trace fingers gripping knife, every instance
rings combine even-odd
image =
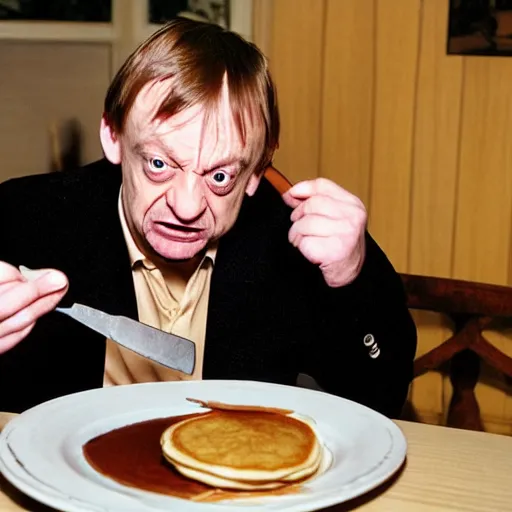
[[[68,316],[126,348],[138,354],[162,365],[191,375],[195,369],[196,347],[193,341],[163,331],[123,316],[111,315],[85,305],[75,303],[71,308],[56,308],[57,312]],[[29,279],[33,278],[33,271],[24,267],[20,267],[21,273]]]

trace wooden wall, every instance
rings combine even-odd
[[[511,284],[512,174],[512,57],[466,57],[446,55],[448,0],[255,0],[255,41],[267,53],[277,83],[282,116],[283,136],[275,165],[294,181],[317,176],[327,176],[363,199],[368,209],[370,231],[387,253],[398,271],[466,279],[499,284]],[[477,392],[487,430],[512,434],[512,385],[487,369]],[[442,375],[434,371],[416,380],[410,393],[413,404],[424,421],[442,424],[451,392],[448,380]],[[451,327],[435,314],[415,314],[420,336],[418,356],[439,343]],[[512,338],[504,329],[499,333],[488,333],[489,340],[512,356]]]

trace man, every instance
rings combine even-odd
[[[408,311],[400,279],[366,230],[366,211],[359,200],[331,181],[320,179],[298,183],[281,197],[263,176],[279,141],[279,118],[274,87],[264,58],[254,46],[217,26],[178,18],[153,35],[134,52],[114,78],[106,97],[100,133],[105,159],[74,171],[14,179],[0,185],[0,371],[0,410],[20,411],[54,397],[95,387],[188,378],[125,350],[82,325],[51,310],[58,304],[82,303],[115,314],[124,315],[192,339],[198,347],[194,379],[249,379],[294,385],[299,372],[313,376],[325,390],[359,402],[390,416],[398,416],[408,391],[416,345],[416,331]],[[20,264],[35,270],[29,279],[18,270]]]

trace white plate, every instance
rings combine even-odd
[[[229,512],[234,510],[296,512],[308,512],[340,503],[361,495],[381,484],[400,468],[406,456],[406,441],[400,429],[389,419],[361,405],[326,393],[300,388],[248,381],[183,381],[177,382],[140,384],[92,390],[55,399],[28,410],[10,422],[0,436],[0,470],[9,481],[23,492],[41,502],[65,512],[148,512],[152,511],[207,512]],[[320,476],[308,482],[301,494],[211,504],[188,501],[121,485],[103,476],[90,467],[82,454],[82,446],[90,439],[114,428],[149,419],[205,411],[198,406],[186,401],[187,397],[231,403],[260,405],[290,409],[315,419],[317,433],[333,457],[329,469]]]

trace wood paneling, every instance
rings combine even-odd
[[[411,168],[413,143],[413,135],[420,26],[420,0],[376,0],[376,28],[375,55],[376,63],[375,86],[374,125],[373,133],[371,187],[369,209],[371,230],[391,260],[399,271],[406,271],[408,266],[408,242],[410,211]]]
[[[448,0],[274,0],[271,21],[270,54],[281,101],[283,140],[277,165],[294,180],[322,175],[334,180],[363,199],[369,210],[371,232],[399,271],[512,285],[512,145],[509,140],[512,126],[512,58],[457,56],[446,54]],[[492,431],[512,434],[512,384],[484,367],[477,391],[485,427]],[[443,421],[451,395],[451,385],[443,375],[432,372],[415,381],[410,396],[420,418],[435,423]],[[436,345],[449,334],[452,326],[436,314],[415,314],[419,337],[418,356]],[[509,327],[487,332],[488,339],[507,354],[512,354],[512,331]]]
[[[375,23],[374,0],[361,0],[357,2],[328,0],[325,33],[325,48],[322,99],[322,124],[320,142],[321,146],[320,175],[333,180],[358,197],[368,206],[371,168],[371,153],[373,125]]]
[[[324,0],[274,0],[272,13],[273,21],[271,35],[272,44],[268,53],[271,69],[275,80],[278,85],[278,99],[281,109],[282,122],[284,127],[280,143],[280,147],[276,154],[275,165],[293,181],[297,181],[318,176],[319,168],[319,153],[320,143],[318,135],[320,128],[323,53],[325,4]]]
[[[512,79],[512,60],[508,58],[496,59],[466,58],[460,145],[461,149],[454,252],[453,275],[461,278],[499,284],[510,284],[509,272],[511,255],[510,246],[512,199],[512,148],[509,135],[512,128],[512,97],[510,86]],[[504,417],[507,399],[503,387],[503,378],[484,366],[481,383],[476,390],[476,396],[483,409],[484,423],[493,423],[495,432],[502,429],[497,419]],[[503,340],[498,333],[490,331],[486,334],[491,342],[498,345],[503,344]]]
[[[448,3],[444,0],[431,0],[423,4],[421,20],[421,36],[419,50],[414,130],[412,180],[412,192],[410,208],[410,224],[408,245],[409,255],[409,273],[450,277],[453,252],[453,236],[458,165],[462,91],[463,83],[463,57],[446,55],[446,29],[448,21]],[[430,372],[413,382],[411,389],[411,403],[421,404],[420,415],[442,418],[444,409],[443,396],[449,396],[450,383],[440,372]],[[446,319],[433,313],[414,312],[415,321],[418,327],[419,344],[418,357],[434,348],[449,336],[451,328]]]
[[[271,31],[272,33],[273,5],[273,0],[253,0],[253,7],[252,11],[253,19],[253,29],[252,40],[256,42],[260,50],[268,57],[272,47]]]
[[[453,239],[459,148],[463,78],[463,57],[446,55],[446,29],[448,21],[448,6],[446,0],[431,0],[424,3],[423,11],[416,99],[415,106],[413,174],[409,248],[409,272],[450,278],[453,250]]]
[[[455,277],[505,285],[508,281],[510,250],[512,184],[512,145],[509,140],[512,127],[512,60],[508,58],[466,58],[461,131],[461,146],[456,227],[454,240],[455,244],[453,273]]]

